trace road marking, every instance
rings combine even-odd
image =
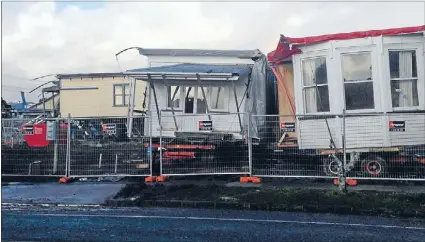
[[[276,223],[300,224],[317,225],[347,226],[356,227],[389,228],[403,229],[416,230],[425,230],[425,227],[402,226],[392,225],[365,224],[353,223],[326,222],[314,221],[308,221],[286,220],[278,220],[256,219],[232,218],[225,218],[203,217],[193,217],[171,216],[165,216],[143,215],[117,215],[95,214],[18,214],[21,216],[42,216],[65,217],[92,217],[115,218],[131,218],[154,219],[163,219],[186,220],[207,220],[214,221],[253,222]],[[7,216],[7,214],[3,214]]]

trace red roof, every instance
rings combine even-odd
[[[326,41],[335,40],[346,40],[351,39],[371,37],[393,35],[403,34],[414,33],[425,31],[425,25],[420,26],[407,27],[378,30],[361,31],[345,33],[330,34],[326,35],[304,37],[300,38],[294,38],[288,37],[281,35],[280,40],[276,49],[268,54],[268,61],[277,64],[285,59],[291,55],[301,53],[301,51],[297,49],[289,50],[289,44],[312,44]]]

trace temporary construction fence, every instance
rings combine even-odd
[[[107,117],[85,118],[72,118],[70,130],[70,159],[68,169],[69,176],[74,177],[87,177],[110,176],[118,175],[125,176],[149,176],[151,172],[150,158],[147,151],[151,141],[150,135],[145,136],[145,125],[150,126],[149,118],[146,116],[132,117],[132,127],[130,135],[128,135],[128,121],[127,117]]]
[[[122,176],[149,176],[151,172],[150,158],[148,152],[151,140],[150,136],[144,136],[145,125],[151,125],[147,116],[133,117],[131,137],[127,137],[127,117],[68,118],[54,119],[45,118],[40,120],[34,119],[21,120],[17,119],[2,119],[2,176],[66,176],[77,177]]]
[[[304,115],[280,115],[252,116],[246,113],[173,114],[165,111],[158,116],[133,116],[131,129],[128,128],[128,117],[65,118],[34,120],[2,119],[2,175],[28,176],[69,176],[73,177],[126,176],[141,176],[160,175],[175,176],[237,174],[264,177],[329,178],[379,179],[392,180],[425,180],[425,113],[362,114]],[[258,122],[254,129],[250,122]]]
[[[1,154],[2,176],[16,175],[21,176],[66,176],[67,137],[66,134],[65,119],[44,119],[42,124],[38,119],[2,119],[2,147]],[[57,132],[46,134],[47,126],[51,127],[52,130],[57,130]],[[39,137],[45,137],[50,136],[46,139],[38,140]],[[24,140],[24,134],[28,138]],[[32,147],[30,147],[31,144],[36,144]]]
[[[266,129],[257,130],[262,141],[259,144],[253,143],[252,152],[252,175],[260,177],[290,177],[331,178],[335,178],[339,175],[327,172],[327,167],[326,160],[329,159],[327,155],[320,155],[319,151],[317,147],[309,147],[305,149],[300,149],[299,144],[301,140],[306,144],[314,142],[312,138],[329,143],[331,137],[327,129],[323,129],[323,115],[269,115],[264,118],[264,116],[253,115],[253,121],[260,120],[264,120]],[[299,131],[299,124],[304,124],[299,121],[307,121],[312,132]]]
[[[159,155],[160,161],[160,170],[162,175],[183,175],[246,174],[250,174],[250,164],[249,145],[247,141],[249,124],[244,122],[246,114],[242,113],[208,114],[185,114],[173,115],[168,112],[161,112],[161,120],[159,129],[160,133],[160,151]]]

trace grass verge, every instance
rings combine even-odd
[[[128,184],[113,199],[106,201],[105,205],[114,206],[138,206],[145,207],[149,206],[172,207],[218,208],[262,210],[279,211],[298,211],[320,213],[355,214],[360,215],[371,215],[405,217],[418,217],[425,218],[425,194],[404,194],[388,192],[350,191],[345,194],[332,190],[288,189],[237,187],[229,187],[214,185],[203,186],[195,185],[166,186],[159,184],[154,185],[138,184]]]

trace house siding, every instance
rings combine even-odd
[[[122,77],[113,77],[104,78],[98,77],[100,78],[83,78],[61,79],[60,108],[61,116],[66,116],[69,114],[73,117],[110,117],[127,116],[128,110],[128,106],[120,106],[118,107],[114,106],[113,86],[117,84],[129,84],[129,80]],[[142,105],[146,83],[142,81],[137,81],[136,87],[135,106],[135,110],[142,110]],[[95,87],[98,89],[84,90],[62,90],[68,88],[90,88]]]
[[[240,135],[240,126],[238,116],[234,113],[237,113],[236,102],[234,97],[233,88],[231,84],[214,83],[216,84],[214,86],[223,86],[229,90],[228,113],[218,113],[210,112],[213,123],[213,127],[215,131],[224,131],[232,133],[238,138]],[[164,136],[173,137],[176,130],[174,121],[171,110],[167,108],[167,95],[166,86],[160,83],[155,83],[154,85],[159,109],[161,114],[161,119],[163,127],[162,135]],[[185,114],[181,111],[175,110],[177,124],[180,129],[177,131],[191,132],[195,132],[199,131],[198,126],[198,121],[204,120],[208,120],[208,115]],[[153,93],[151,95],[150,109],[152,112],[152,135],[157,137],[161,134],[158,116]],[[243,112],[245,103],[242,99],[246,89],[245,83],[248,81],[246,77],[235,82],[236,91],[240,108],[240,112]],[[181,82],[177,83],[172,83],[172,85],[180,85],[197,86],[190,82]],[[204,83],[204,88],[208,86],[213,86],[212,83]],[[203,94],[199,91],[198,91],[198,96]],[[244,117],[241,115],[242,125]],[[145,125],[146,129],[150,129],[148,125]],[[145,130],[145,132],[149,132],[149,130]]]

